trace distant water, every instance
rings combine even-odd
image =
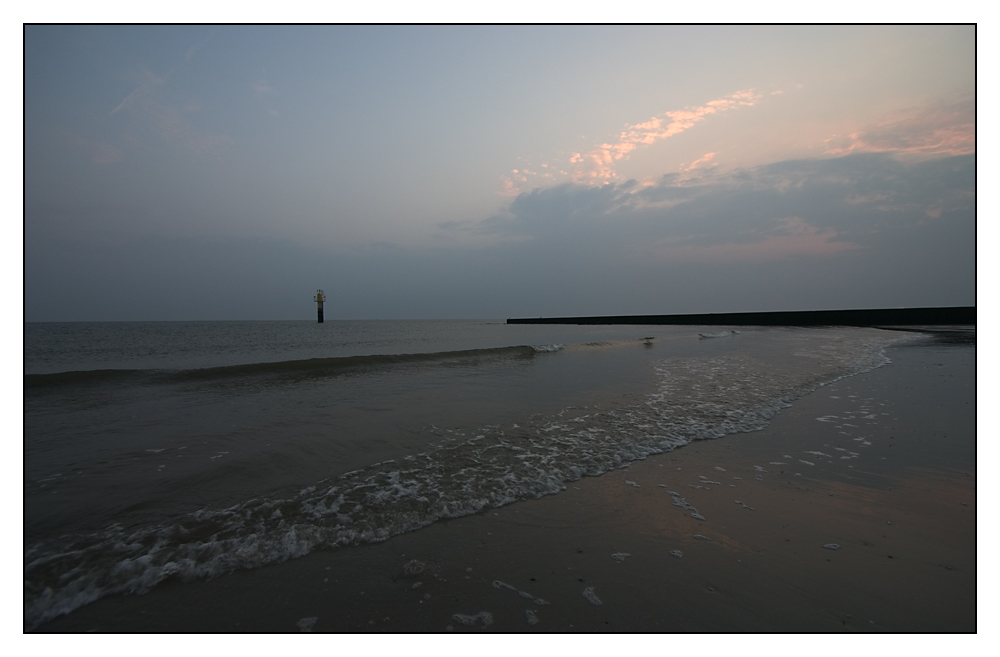
[[[448,518],[562,491],[568,481],[596,475],[697,440],[759,429],[783,406],[816,386],[887,363],[882,349],[900,335],[873,329],[832,329],[512,325],[487,321],[207,322],[25,324],[24,492],[24,622],[26,630],[112,592],[142,592],[169,577],[192,579],[283,561],[317,549],[374,542]]]

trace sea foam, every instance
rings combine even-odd
[[[548,417],[538,416],[507,424],[480,428],[472,439],[447,442],[420,454],[383,462],[316,483],[287,498],[253,498],[224,509],[204,509],[159,525],[127,528],[115,525],[97,533],[61,537],[26,547],[24,558],[24,623],[26,630],[110,593],[142,593],[167,578],[191,579],[213,577],[242,568],[253,568],[302,556],[316,549],[379,542],[445,518],[454,518],[565,490],[565,483],[627,466],[632,461],[672,450],[695,441],[761,429],[795,398],[831,381],[887,363],[882,348],[890,341],[865,333],[855,337],[791,331],[790,337],[799,353],[808,356],[808,367],[780,367],[743,353],[691,358],[667,358],[656,362],[657,389],[638,402],[606,408],[569,409]],[[483,611],[475,616],[455,615],[456,621],[489,624],[493,618]],[[676,492],[670,492],[673,502],[701,521],[703,517]],[[600,604],[591,587],[583,593],[590,602]],[[557,351],[558,344],[534,349]]]

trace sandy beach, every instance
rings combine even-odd
[[[938,340],[890,348],[891,365],[826,385],[781,411],[765,430],[693,444],[604,475],[569,483],[563,493],[433,525],[374,545],[321,551],[279,565],[234,573],[211,581],[165,582],[145,595],[117,595],[97,601],[36,628],[41,632],[197,631],[218,632],[422,632],[820,631],[825,632],[976,632],[976,464],[974,344]]]

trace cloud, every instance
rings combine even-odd
[[[124,135],[131,143],[143,143],[148,135],[154,135],[170,147],[190,155],[203,156],[217,155],[222,147],[233,142],[228,136],[208,133],[197,128],[187,117],[199,111],[200,107],[196,100],[180,104],[163,102],[160,97],[165,79],[145,70],[140,73],[144,81],[111,111],[110,116],[118,114],[127,118],[128,124],[124,126]]]
[[[267,114],[273,118],[280,118],[280,113],[276,108],[269,106],[273,103],[275,91],[274,88],[266,77],[262,77],[251,83],[251,88],[258,100],[264,107]],[[266,71],[262,71],[262,76],[265,72]]]
[[[130,101],[139,93],[145,89],[145,85],[140,85],[127,96],[110,112],[109,116],[116,114],[116,113],[129,105]]]
[[[888,153],[917,156],[955,156],[975,153],[976,128],[974,102],[970,99],[948,105],[939,104],[917,108],[911,108],[890,114],[881,121],[850,134],[827,140],[827,153],[837,155],[866,152]]]
[[[108,144],[99,144],[92,157],[92,162],[103,164],[118,162],[124,160],[124,155],[121,150]]]
[[[798,217],[790,217],[780,221],[781,225],[770,234],[759,235],[755,240],[751,231],[751,241],[740,242],[734,241],[704,245],[689,243],[676,239],[662,240],[651,246],[642,248],[644,255],[674,262],[707,262],[768,261],[800,255],[825,256],[863,247],[850,242],[836,240],[837,233],[830,229],[821,230]]]
[[[124,154],[119,148],[107,143],[91,141],[73,133],[65,133],[66,142],[74,149],[82,150],[86,153],[90,161],[97,164],[110,164],[124,160]]]
[[[135,73],[135,77],[139,78],[140,82],[138,86],[129,94],[111,111],[109,116],[115,114],[121,110],[130,107],[137,96],[150,93],[153,88],[163,84],[165,78],[157,76],[147,69],[143,68]]]
[[[886,236],[953,216],[971,216],[974,206],[974,157],[962,156],[906,164],[886,154],[856,154],[837,158],[787,161],[724,173],[712,169],[667,175],[652,185],[629,182],[596,186],[569,183],[520,195],[506,207],[506,212],[479,224],[479,231],[533,240],[557,250],[588,242],[601,251],[615,251],[619,257],[664,258],[680,261],[766,260],[805,255],[831,257],[888,240]]]
[[[575,152],[570,156],[567,176],[573,183],[595,185],[620,180],[614,166],[637,149],[674,136],[690,129],[710,116],[737,108],[754,106],[761,99],[762,95],[749,88],[706,103],[700,106],[665,112],[662,116],[655,116],[643,122],[627,126],[613,142],[600,144],[584,152]],[[509,195],[536,186],[543,178],[556,179],[549,171],[542,175],[532,171],[515,169],[501,180],[505,193]]]
[[[621,133],[618,141],[612,144],[602,144],[583,154],[574,153],[570,160],[576,166],[573,172],[574,182],[609,181],[617,177],[613,167],[614,163],[625,158],[634,150],[643,145],[648,145],[684,132],[711,115],[743,106],[752,106],[758,102],[761,96],[752,90],[744,90],[723,98],[710,101],[703,106],[681,110],[665,112],[664,118],[654,117],[645,122],[628,127]]]
[[[715,152],[709,152],[686,167],[682,166],[681,169],[682,172],[689,172],[703,165],[708,165],[713,159],[716,154]],[[717,166],[717,162],[710,165],[713,166]]]
[[[266,79],[258,79],[251,85],[254,92],[258,94],[268,94],[273,93],[274,89]]]
[[[171,227],[178,210],[140,220],[142,207],[88,208],[86,216],[35,203],[25,209],[25,314],[34,320],[308,318],[308,301],[316,287],[327,289],[338,317],[483,317],[678,313],[975,304],[975,156],[946,157],[914,162],[899,161],[888,154],[855,154],[838,158],[788,161],[725,173],[697,170],[689,177],[674,173],[649,186],[634,181],[596,186],[568,183],[521,194],[489,221],[451,221],[438,226],[444,236],[433,246],[268,243],[149,234],[148,226]],[[220,290],[236,289],[253,291],[218,302]],[[139,300],[133,292],[154,290]]]

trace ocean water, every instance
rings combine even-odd
[[[506,325],[502,320],[467,321],[190,322],[26,324],[24,363],[24,623],[26,630],[113,592],[141,593],[170,577],[188,581],[283,561],[317,550],[376,542],[435,522],[562,491],[567,482],[603,473],[698,440],[728,437],[762,428],[782,407],[819,386],[887,363],[884,347],[907,336],[877,329],[827,328]]]

